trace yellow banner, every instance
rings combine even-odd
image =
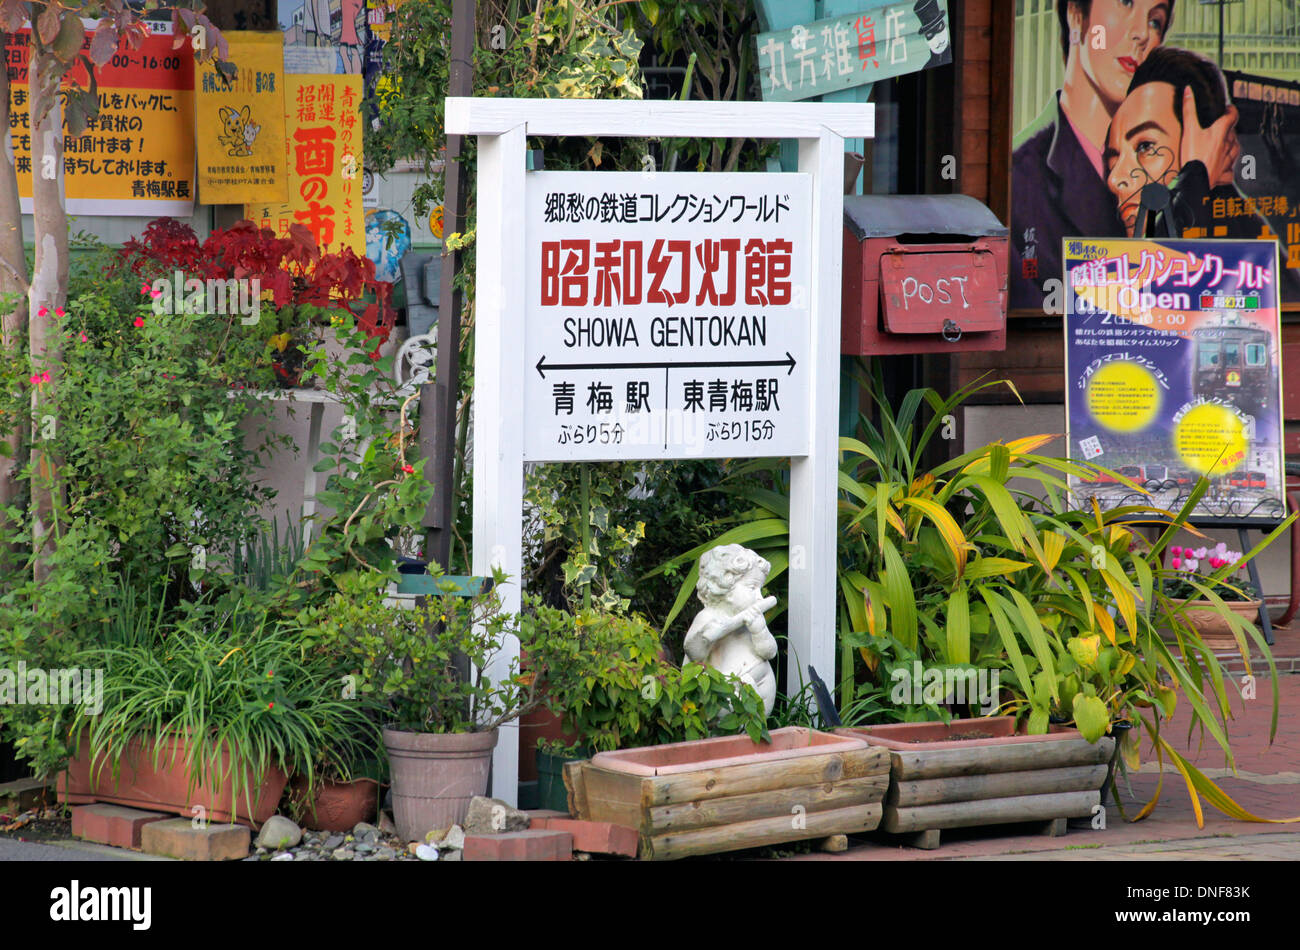
[[[196,134],[199,170],[199,197],[204,204],[239,204],[251,201],[285,201],[289,195],[285,161],[283,34],[278,31],[265,33],[229,32],[224,34],[229,43],[229,59],[238,68],[235,79],[226,84],[210,62],[199,69],[196,97]]]
[[[307,225],[322,248],[334,251],[350,246],[359,256],[366,254],[361,194],[362,170],[362,129],[361,125],[362,77],[356,74],[342,75],[290,75],[286,77],[286,154],[289,196],[286,203],[247,203],[245,212],[250,221],[284,234],[293,223]]]

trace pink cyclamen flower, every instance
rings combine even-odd
[[[1196,572],[1199,566],[1199,560],[1195,559],[1188,559],[1184,561],[1184,568],[1190,572]]]
[[[1179,546],[1171,546],[1170,551],[1171,555],[1175,558],[1181,557],[1182,552],[1182,548]]]
[[[1181,559],[1177,557],[1174,557],[1171,562],[1171,565],[1174,570],[1180,569],[1181,565]]]
[[[145,326],[145,321],[143,317],[138,316],[133,322],[133,325],[138,328]]]

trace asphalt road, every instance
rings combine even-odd
[[[0,862],[22,861],[60,862],[164,860],[154,856],[124,851],[82,842],[66,842],[56,845],[20,841],[0,836]]]

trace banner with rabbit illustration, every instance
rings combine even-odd
[[[210,62],[198,69],[195,113],[198,162],[199,200],[204,204],[243,204],[247,202],[283,202],[289,198],[286,155],[283,33],[232,32],[224,34],[229,43],[229,58],[237,69],[235,78],[227,82]]]

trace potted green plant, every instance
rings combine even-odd
[[[464,821],[471,797],[486,794],[492,750],[496,745],[499,727],[532,708],[536,702],[533,681],[513,667],[499,675],[489,674],[504,639],[516,620],[502,610],[494,586],[484,585],[468,596],[460,596],[453,581],[444,582],[444,592],[410,608],[385,604],[386,576],[375,574],[362,577],[352,589],[337,593],[321,607],[307,611],[310,640],[349,663],[357,694],[378,701],[383,715],[382,737],[391,773],[394,819],[401,837],[420,841],[428,831]]]
[[[260,824],[274,813],[290,773],[301,772],[313,790],[319,778],[318,764],[340,769],[363,749],[369,724],[362,706],[341,696],[335,666],[326,658],[304,651],[295,625],[269,621],[266,614],[199,603],[176,621],[157,626],[155,634],[138,642],[86,649],[76,657],[79,667],[104,670],[101,697],[78,706],[69,723],[74,753],[58,783],[60,800],[73,803],[100,801],[197,815],[200,807],[209,820]]]
[[[658,710],[656,691],[662,681],[680,674],[664,658],[658,633],[640,618],[590,608],[571,614],[530,598],[520,628],[521,646],[545,707],[559,717],[563,732],[577,741],[541,740],[537,753],[540,805],[558,810],[567,809],[567,794],[563,782],[564,764],[588,758],[592,753],[706,736],[710,728],[733,732],[746,725],[762,727],[761,718],[750,715],[742,698],[732,705],[728,700],[732,693],[706,693],[711,701],[696,724],[665,718],[675,710]]]
[[[1171,574],[1164,581],[1164,592],[1189,626],[1195,629],[1203,643],[1217,653],[1236,653],[1242,648],[1244,638],[1238,639],[1237,626],[1229,616],[1240,618],[1243,623],[1254,626],[1263,602],[1249,580],[1238,576],[1245,564],[1241,551],[1231,551],[1222,541],[1213,548],[1206,547],[1171,546],[1169,550]],[[1221,574],[1218,582],[1205,573],[1204,569]],[[1216,594],[1222,605],[1209,599]]]

